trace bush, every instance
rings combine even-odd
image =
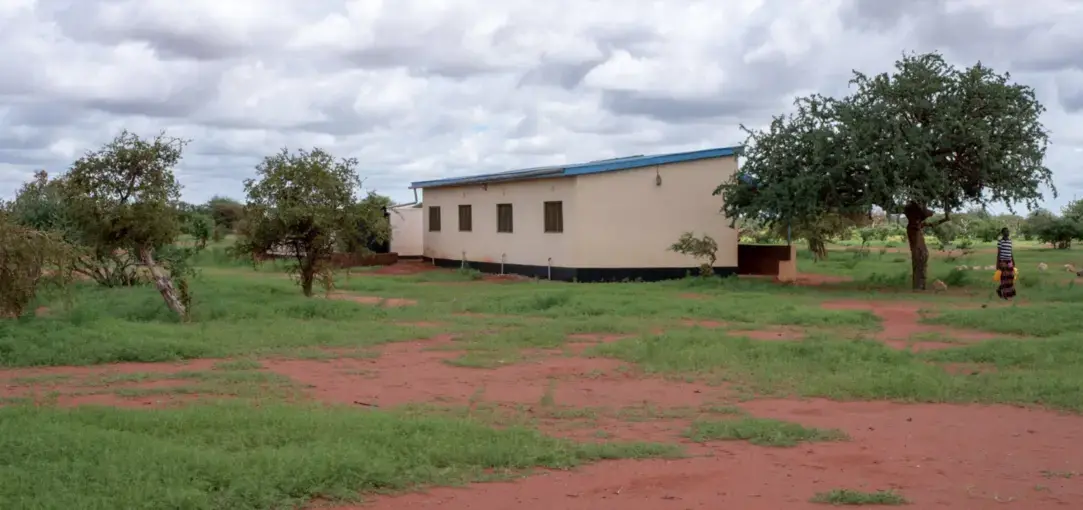
[[[708,235],[704,235],[700,238],[695,237],[694,233],[690,232],[685,232],[669,249],[675,252],[691,256],[696,259],[702,261],[700,268],[700,276],[711,276],[714,274],[713,269],[717,254],[718,246],[716,241]]]
[[[70,280],[71,260],[75,254],[73,249],[56,234],[43,232],[15,224],[6,213],[0,212],[0,316],[20,316],[34,299],[40,286],[46,284],[61,286]]]
[[[946,285],[953,287],[963,287],[972,284],[973,277],[973,273],[969,271],[957,269],[952,269],[943,280]],[[980,274],[988,274],[984,272]]]
[[[206,214],[200,213],[189,213],[184,216],[182,227],[182,232],[194,238],[198,248],[205,248],[207,243],[212,237],[216,237],[217,230],[212,217]]]

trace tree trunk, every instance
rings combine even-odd
[[[299,273],[301,286],[304,296],[308,297],[312,297],[315,274],[314,268],[310,267],[301,267]]]
[[[809,237],[807,240],[809,250],[813,255],[814,261],[825,260],[828,258],[825,242],[821,238]]]
[[[912,261],[912,290],[926,290],[927,276],[927,270],[929,254],[924,235],[925,221],[932,216],[932,212],[926,208],[914,202],[910,202],[903,210],[907,220],[906,232]]]
[[[147,267],[158,290],[161,294],[167,306],[181,318],[187,318],[187,312],[186,308],[180,299],[173,285],[169,275],[164,274],[159,266],[157,265],[149,248],[144,247],[139,250],[140,261]]]

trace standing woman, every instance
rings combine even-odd
[[[1003,228],[1000,233],[1001,237],[997,245],[997,258],[996,267],[1000,272],[1000,280],[997,293],[1000,298],[1007,300],[1011,300],[1016,294],[1014,281],[1015,277],[1015,266],[1012,242],[1009,236],[1009,229]]]

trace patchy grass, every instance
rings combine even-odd
[[[1068,337],[1045,340],[994,341],[953,349],[916,354],[891,349],[878,342],[867,340],[846,341],[822,338],[797,342],[766,342],[727,336],[724,331],[691,328],[658,335],[646,335],[592,347],[584,354],[616,358],[638,364],[645,372],[669,375],[689,375],[713,381],[730,383],[740,389],[759,395],[821,397],[842,400],[885,400],[931,402],[1036,404],[1083,413],[1083,399],[1079,398],[1079,388],[1083,386],[1083,344]],[[1017,369],[970,375],[951,374],[925,361],[997,363]]]
[[[875,505],[892,506],[909,504],[909,502],[902,496],[893,491],[864,492],[846,489],[836,489],[831,491],[816,494],[810,501],[814,503],[827,504],[837,506],[871,506]]]
[[[942,324],[1006,334],[1042,337],[1050,337],[1068,333],[1077,333],[1083,330],[1083,314],[1078,313],[1080,307],[1077,303],[1046,303],[1030,306],[1017,306],[963,309],[942,309],[935,317],[924,318],[924,322],[935,324]]]
[[[674,447],[635,443],[581,444],[547,437],[534,430],[516,426],[495,430],[468,418],[365,411],[325,406],[250,405],[222,403],[148,412],[94,407],[63,409],[19,406],[0,408],[0,448],[8,460],[0,466],[0,508],[69,508],[110,509],[119,508],[256,509],[296,507],[313,498],[350,501],[365,493],[405,490],[429,484],[453,484],[512,476],[534,467],[566,468],[601,459],[674,455]]]
[[[792,447],[801,443],[838,441],[848,439],[843,431],[810,428],[794,423],[776,420],[751,417],[740,417],[742,418],[719,420],[700,420],[694,421],[685,436],[696,442],[721,441],[746,441],[754,445],[777,447]]]

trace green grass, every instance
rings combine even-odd
[[[377,275],[367,267],[335,274],[337,290],[362,296],[414,299],[417,305],[394,308],[303,297],[295,284],[283,276],[283,263],[268,263],[255,270],[231,260],[217,244],[200,255],[201,276],[193,280],[193,321],[182,324],[166,310],[154,288],[105,289],[86,284],[73,287],[68,304],[60,295],[44,294],[32,307],[49,306],[50,314],[0,321],[0,366],[10,367],[220,358],[209,370],[125,373],[81,379],[54,375],[8,379],[7,385],[56,385],[123,396],[190,394],[261,399],[259,408],[246,401],[189,403],[180,408],[132,410],[20,406],[34,398],[0,397],[0,450],[8,454],[0,465],[0,508],[291,508],[310,498],[351,499],[360,494],[510,476],[538,466],[562,468],[605,458],[675,455],[674,447],[640,444],[585,445],[547,437],[530,427],[547,418],[592,423],[606,417],[627,421],[688,420],[687,436],[697,441],[742,440],[769,447],[845,439],[842,432],[747,416],[733,406],[666,408],[663,401],[622,408],[574,408],[555,401],[554,380],[529,413],[488,405],[480,389],[468,408],[415,405],[388,411],[291,404],[280,399],[298,396],[298,384],[262,369],[261,359],[278,356],[319,360],[379,356],[379,344],[451,334],[456,337],[451,365],[483,369],[528,362],[565,348],[572,334],[625,335],[629,338],[590,347],[584,355],[619,359],[635,364],[629,371],[723,384],[737,399],[770,396],[824,397],[835,399],[1039,405],[1083,414],[1083,315],[1077,311],[1083,292],[1059,273],[1027,270],[1043,260],[1055,268],[1074,257],[1072,251],[1020,249],[1022,307],[959,308],[937,304],[984,303],[992,286],[985,271],[953,274],[955,264],[984,265],[987,254],[975,254],[970,261],[933,258],[932,273],[972,292],[933,297],[907,292],[907,254],[840,252],[818,265],[802,258],[801,271],[852,276],[856,282],[824,288],[788,287],[750,279],[690,279],[653,283],[576,284],[542,281],[484,282],[472,271],[437,271],[404,276]],[[916,354],[894,350],[870,338],[881,324],[870,312],[822,309],[824,299],[917,299],[940,312],[926,322],[1003,333],[1003,339]],[[774,325],[804,329],[804,341],[757,341],[738,333]],[[867,504],[872,495],[840,490],[822,495],[830,504]],[[945,364],[981,365],[969,374],[948,373]],[[689,327],[689,319],[725,322],[722,328]]]
[[[0,508],[71,508],[109,510],[122,508],[249,509],[290,508],[314,497],[350,501],[362,493],[405,490],[429,484],[455,484],[517,474],[534,467],[566,468],[601,459],[676,455],[675,447],[636,443],[581,444],[550,438],[528,428],[512,427],[496,430],[470,419],[359,411],[340,407],[267,405],[258,407],[235,403],[197,406],[151,412],[89,407],[68,410],[17,406],[0,408],[0,450],[5,453],[0,469]]]
[[[831,491],[817,494],[811,499],[811,502],[839,506],[866,506],[879,505],[888,506],[905,505],[909,503],[904,497],[892,491],[878,491],[870,493],[846,489],[836,489]]]
[[[58,296],[43,295],[38,304],[50,307],[50,314],[0,321],[0,366],[86,365],[119,362],[155,362],[214,357],[260,356],[320,347],[363,348],[390,342],[423,338],[433,335],[433,329],[409,325],[417,321],[440,321],[449,324],[439,332],[469,333],[475,338],[486,334],[489,348],[555,345],[562,342],[560,335],[582,332],[637,332],[678,323],[683,318],[704,318],[741,323],[874,329],[878,320],[867,312],[822,310],[815,295],[793,295],[780,302],[779,288],[723,280],[705,287],[686,282],[582,285],[542,282],[504,284],[424,285],[395,277],[371,276],[340,278],[339,289],[361,295],[417,299],[417,306],[386,308],[347,301],[304,298],[295,284],[277,273],[254,272],[250,269],[210,267],[192,285],[194,298],[192,323],[180,323],[164,306],[153,287],[107,289],[84,283],[73,288],[70,305]],[[543,324],[552,330],[532,335],[532,340],[520,340],[495,332],[494,328]],[[691,288],[709,299],[690,299],[679,297]]]
[[[193,323],[183,324],[164,307],[156,290],[151,287],[108,289],[85,284],[76,287],[70,307],[58,299],[48,302],[52,312],[42,317],[25,316],[17,320],[0,321],[0,366],[84,365],[117,362],[157,362],[199,358],[273,354],[305,347],[366,347],[393,341],[422,338],[433,333],[420,328],[400,325],[394,319],[418,318],[417,311],[373,307],[351,302],[304,298],[294,284],[284,279],[265,277],[258,279],[209,272],[194,285],[195,298]]]
[[[895,350],[872,340],[834,340],[822,338],[796,342],[766,342],[727,336],[724,331],[691,328],[671,331],[661,335],[647,335],[596,346],[586,351],[588,355],[611,357],[635,363],[647,372],[668,375],[689,375],[732,384],[751,393],[763,395],[822,397],[840,400],[890,400],[927,402],[1036,404],[1083,413],[1083,399],[1078,394],[1083,386],[1083,344],[1069,337],[1046,340],[1006,340],[919,354]],[[1017,369],[970,375],[954,375],[927,361],[984,363],[997,354]]]
[[[1049,337],[1072,333],[1077,334],[1083,330],[1083,315],[1080,311],[1080,303],[1041,303],[1036,305],[963,309],[943,309],[934,317],[924,319],[925,323],[947,325],[1013,335],[1025,335],[1041,337]]]
[[[763,418],[743,417],[734,419],[716,420],[696,420],[685,434],[690,439],[697,442],[720,441],[745,441],[760,446],[783,447],[792,447],[801,443],[839,441],[848,438],[843,431],[808,428],[795,423]]]
[[[856,290],[865,289],[905,291],[910,288],[910,261],[905,242],[894,241],[890,247],[903,252],[886,251],[883,244],[871,246],[864,250],[856,246],[836,246],[830,250],[828,259],[814,262],[811,253],[803,249],[798,251],[798,265],[803,272],[849,277],[853,279],[853,283],[836,287],[850,287]],[[1063,265],[1070,262],[1083,268],[1083,256],[1079,250],[1055,250],[1017,242],[1015,255],[1020,271],[1018,285],[1021,296],[1034,300],[1078,302],[1083,300],[1083,288],[1070,284],[1071,276],[1063,271]],[[987,299],[993,299],[992,271],[971,269],[963,271],[954,270],[959,265],[984,267],[993,264],[992,244],[977,244],[978,252],[963,255],[960,251],[939,252],[930,243],[929,279],[941,279],[954,289],[961,288],[975,292]],[[1049,272],[1039,272],[1038,263],[1047,263]]]

